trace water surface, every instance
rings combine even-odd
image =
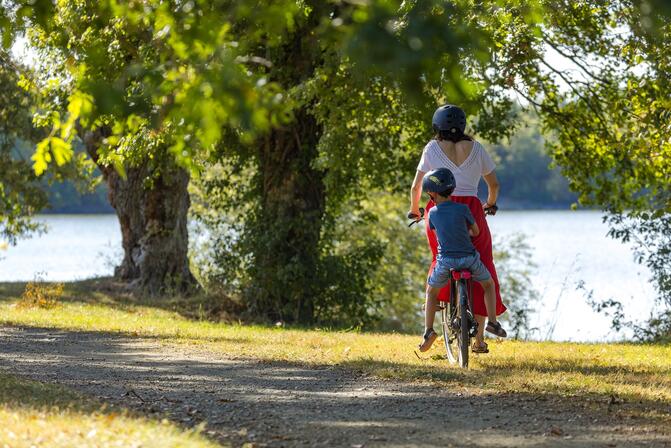
[[[648,317],[653,302],[654,290],[649,282],[649,272],[634,262],[631,247],[605,236],[609,228],[601,222],[601,213],[588,211],[503,211],[487,220],[496,240],[521,232],[526,235],[526,240],[533,249],[533,260],[537,266],[533,271],[533,283],[540,296],[539,310],[532,320],[532,326],[537,327],[534,338],[543,339],[589,341],[619,339],[624,335],[611,332],[609,318],[594,312],[585,302],[585,291],[575,288],[581,280],[597,299],[614,298],[623,301],[628,316],[640,319]],[[64,281],[79,280],[95,276],[110,276],[121,257],[121,238],[117,218],[113,215],[48,215],[39,217],[49,228],[48,233],[21,241],[16,246],[0,252],[0,281],[27,281],[40,276],[49,281]]]

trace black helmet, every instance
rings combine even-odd
[[[434,132],[438,133],[445,132],[455,134],[463,134],[466,126],[466,114],[462,109],[454,105],[448,105],[450,104],[439,107],[434,113],[432,123]]]
[[[441,168],[428,172],[424,177],[422,183],[422,188],[424,192],[428,192],[437,193],[445,195],[450,195],[454,190],[456,186],[456,182],[454,176],[450,170],[446,168]]]

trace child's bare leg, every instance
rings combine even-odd
[[[427,286],[425,308],[425,330],[422,343],[418,345],[421,352],[428,351],[438,336],[433,329],[433,325],[437,308],[437,298],[439,290],[440,289]]]
[[[427,285],[426,293],[425,312],[425,331],[433,328],[435,318],[435,314],[437,310],[437,299],[439,291],[439,288],[435,288]]]

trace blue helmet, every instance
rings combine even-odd
[[[466,127],[466,114],[462,109],[454,105],[450,105],[449,104],[437,108],[433,115],[432,124],[435,133],[445,132],[455,134],[463,134]]]
[[[422,188],[424,192],[438,193],[445,195],[450,195],[454,190],[456,186],[456,181],[452,172],[446,168],[439,168],[439,169],[431,171],[425,174],[422,183]]]

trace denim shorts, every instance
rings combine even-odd
[[[448,284],[450,280],[450,270],[468,270],[472,273],[472,278],[477,281],[485,281],[492,278],[490,273],[480,259],[479,255],[476,251],[476,254],[467,257],[455,258],[444,257],[438,256],[436,265],[428,279],[428,284],[432,287],[437,288],[441,288]]]

